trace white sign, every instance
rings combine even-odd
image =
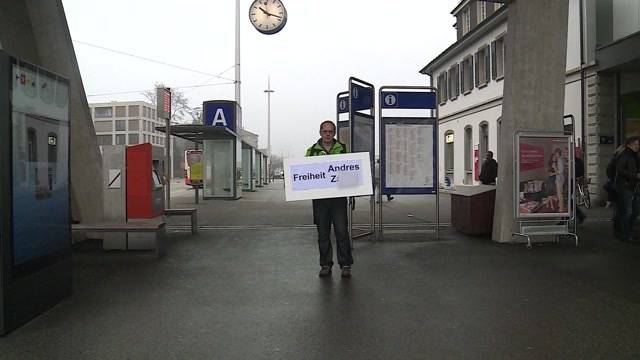
[[[387,124],[385,128],[385,150],[386,154],[385,173],[385,185],[387,188],[412,187],[418,188],[429,187],[434,187],[434,180],[433,167],[434,163],[433,148],[433,125],[401,124]]]
[[[373,195],[369,152],[356,153],[309,157],[290,159],[284,159],[285,193],[286,201],[290,201],[340,197]]]
[[[122,183],[121,170],[119,169],[109,169],[108,179],[108,183],[107,185],[108,189],[119,189],[122,187]]]

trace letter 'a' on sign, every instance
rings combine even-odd
[[[219,108],[218,108],[213,118],[212,126],[225,126],[226,128],[227,124],[226,117],[225,117],[223,109]]]

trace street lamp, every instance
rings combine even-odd
[[[270,136],[271,132],[270,121],[270,101],[271,93],[276,92],[270,88],[270,77],[268,77],[268,89],[263,92],[267,93],[268,111],[268,116],[267,120],[268,120],[267,148],[267,176],[270,181],[271,178],[271,151]]]

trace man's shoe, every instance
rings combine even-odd
[[[318,277],[327,277],[331,275],[331,267],[329,266],[322,266],[320,271],[318,275],[320,276]]]
[[[343,266],[341,276],[344,278],[350,278],[351,276],[351,267],[349,266]]]

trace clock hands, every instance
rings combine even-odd
[[[260,10],[269,17],[270,16],[276,17],[277,18],[282,19],[282,17],[274,14],[272,14],[267,11],[261,7],[259,7],[259,11]]]

